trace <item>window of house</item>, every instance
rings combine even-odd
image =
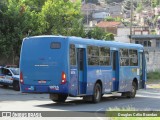
[[[156,47],[159,48],[160,48],[160,41],[156,41]]]
[[[139,41],[135,41],[136,44],[139,44]]]
[[[151,41],[149,39],[148,43],[148,47],[151,47]]]
[[[145,47],[151,47],[151,43],[150,40],[137,40],[136,39],[135,44],[140,44],[144,46]]]
[[[144,46],[147,47],[148,46],[147,41],[144,41]]]

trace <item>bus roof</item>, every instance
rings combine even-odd
[[[143,49],[143,46],[139,44],[130,43],[126,43],[114,41],[109,41],[101,40],[91,39],[78,37],[70,36],[63,36],[47,35],[40,35],[42,36],[38,36],[28,37],[24,39],[37,38],[52,38],[50,37],[57,38],[67,38],[70,42],[71,43],[77,44],[90,45],[106,46],[110,47],[123,48],[132,48],[139,49]]]

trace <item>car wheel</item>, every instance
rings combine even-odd
[[[13,89],[17,91],[19,91],[20,90],[19,81],[14,81],[13,84]]]

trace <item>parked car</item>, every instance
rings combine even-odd
[[[12,87],[13,85],[13,89],[17,91],[21,90],[20,89],[19,78],[19,68],[12,68],[0,67],[0,84],[4,86],[5,87],[7,87],[11,85]]]

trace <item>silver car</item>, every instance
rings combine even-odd
[[[19,82],[19,68],[10,68],[0,67],[0,84],[4,86],[5,87],[7,87],[11,85],[12,87],[13,85],[13,89],[17,91],[21,90],[20,89]]]

